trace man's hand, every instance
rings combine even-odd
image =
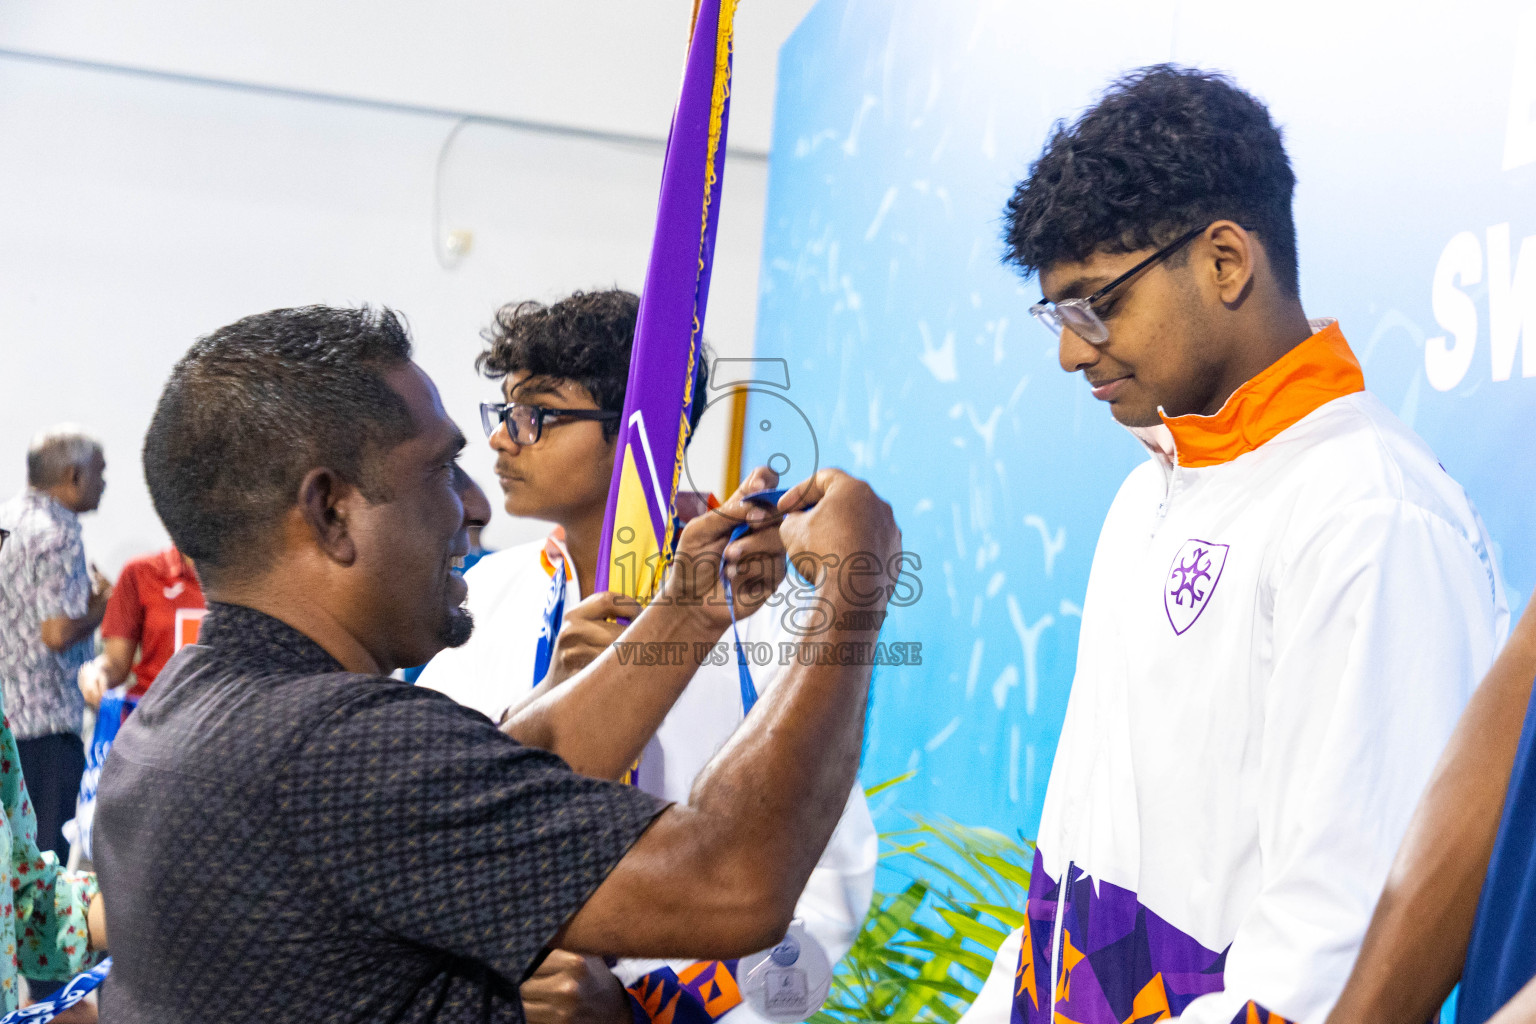
[[[94,708],[98,708],[106,691],[123,683],[129,675],[137,645],[135,641],[122,637],[108,636],[103,638],[103,651],[97,657],[83,666],[78,673],[77,682],[85,701]]]
[[[722,557],[734,592],[736,616],[751,615],[777,588],[785,571],[784,550],[776,529],[776,511],[749,506],[744,495],[775,486],[778,477],[768,469],[757,469],[725,505],[692,521],[680,536],[678,556],[651,605],[638,615],[625,633],[624,643],[685,652],[716,643],[730,623],[732,611],[719,576]],[[635,665],[621,662],[617,651],[603,652],[575,677],[556,687],[543,684],[504,715],[502,730],[522,744],[558,753],[578,773],[615,780],[632,766],[689,683],[698,666],[687,658],[657,658],[658,664]],[[750,518],[763,526],[733,543],[729,535]],[[591,646],[600,648],[609,638],[598,629]],[[852,778],[843,784],[838,807],[845,801]]]
[[[91,595],[88,607],[88,616],[98,624],[104,615],[107,604],[113,591],[113,585],[100,571],[94,563],[88,566],[92,584]]]
[[[527,1024],[630,1024],[632,1017],[627,997],[622,986],[601,959],[554,949],[533,975],[520,989]]]
[[[777,486],[778,475],[766,467],[757,467],[726,503],[692,520],[680,535],[677,553],[656,599],[660,602],[669,603],[697,613],[710,628],[723,632],[732,621],[732,608],[720,579],[722,558],[731,588],[737,620],[755,612],[775,592],[785,573],[785,550],[777,531],[777,513],[745,501],[745,496]],[[752,525],[752,531],[733,543],[728,540],[733,530],[744,523]]]
[[[87,705],[95,709],[99,709],[101,701],[106,691],[112,685],[108,677],[108,669],[104,661],[104,656],[99,656],[81,667],[78,674],[78,685]]]
[[[632,620],[640,614],[641,606],[633,598],[609,592],[598,592],[583,600],[567,613],[555,644],[549,669],[544,681],[556,686],[584,668],[620,637],[626,627],[615,620],[621,619]]]
[[[816,583],[826,564],[841,565],[854,555],[868,555],[877,566],[886,567],[901,550],[901,534],[889,505],[865,482],[836,469],[826,469],[784,493],[777,508],[784,517],[778,529],[789,560],[806,580]],[[891,590],[883,587],[883,595],[871,598],[871,603],[883,608]]]

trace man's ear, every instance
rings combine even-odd
[[[298,508],[316,546],[334,561],[344,566],[352,565],[357,556],[356,542],[350,531],[349,514],[352,506],[360,496],[355,488],[329,469],[317,468],[306,474],[299,487]]]
[[[1256,272],[1256,262],[1263,257],[1254,235],[1233,221],[1219,220],[1210,225],[1204,234],[1212,269],[1212,282],[1221,301],[1230,309],[1234,309],[1246,299],[1252,288]]]

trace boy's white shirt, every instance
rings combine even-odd
[[[1164,426],[1134,431],[1152,455],[1125,480],[1111,507],[1096,547],[1084,606],[1076,672],[1042,812],[1038,849],[1047,875],[1059,881],[1068,867],[1134,893],[1139,904],[1212,951],[1227,950],[1224,991],[1195,998],[1179,1017],[1188,1024],[1228,1024],[1249,999],[1292,1021],[1321,1022],[1339,995],[1412,812],[1462,709],[1508,634],[1509,612],[1488,533],[1464,493],[1426,445],[1367,391],[1331,399],[1256,449],[1223,464],[1192,469],[1177,466],[1173,432]],[[1195,619],[1161,595],[1192,541],[1227,549]],[[1011,933],[963,1024],[1006,1024],[1012,1013],[1022,931]],[[1041,1001],[1057,993],[1058,964],[1035,963]]]
[[[506,709],[531,689],[535,650],[552,579],[541,558],[547,542],[542,539],[486,555],[465,574],[475,630],[465,646],[440,652],[424,669],[417,681],[498,722]],[[641,755],[638,786],[665,800],[686,803],[696,776],[744,720],[734,651],[725,664],[701,666]],[[866,916],[872,896],[879,841],[861,787],[855,783],[842,816],[797,905],[795,913],[834,964],[849,950]],[[775,656],[771,665],[750,667],[760,697],[771,691],[784,669],[778,663],[779,642],[795,639],[781,627],[785,601],[793,599],[794,587],[787,580],[769,604],[738,623],[743,642],[768,642]],[[679,970],[693,961],[620,960],[613,971],[627,985],[663,965]],[[754,1024],[763,1020],[745,1002],[719,1019],[730,1024]],[[580,589],[572,567],[568,574],[566,614],[579,602]],[[733,639],[727,629],[721,642]]]

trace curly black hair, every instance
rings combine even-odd
[[[1281,136],[1266,107],[1223,75],[1164,63],[1136,70],[1113,83],[1099,102],[1070,126],[1059,120],[1045,149],[1016,188],[1006,206],[1005,259],[1029,275],[1060,263],[1079,262],[1095,252],[1129,252],[1165,245],[1184,232],[1219,219],[1231,219],[1257,234],[1283,291],[1298,295],[1298,267],[1292,204],[1295,179]]]
[[[273,310],[242,319],[198,340],[176,364],[160,396],[143,444],[143,465],[153,505],[178,549],[198,562],[198,571],[210,580],[264,569],[274,556],[269,537],[296,500],[299,484],[311,469],[326,466],[356,486],[371,503],[390,499],[380,471],[384,453],[413,436],[417,429],[403,398],[384,378],[385,372],[410,362],[412,345],[404,323],[391,309],[311,307]]]
[[[476,370],[497,381],[519,370],[536,377],[575,382],[586,389],[601,410],[622,412],[640,303],[638,295],[618,288],[588,292],[578,291],[550,306],[534,301],[512,302],[499,308],[491,325],[481,333],[488,347],[476,358]],[[704,399],[708,376],[709,348],[701,344],[695,368],[690,430],[696,429],[706,403]],[[603,423],[605,438],[617,436],[618,423]]]

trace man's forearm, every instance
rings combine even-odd
[[[616,779],[632,766],[699,668],[692,655],[698,644],[713,645],[719,638],[719,629],[686,605],[656,603],[647,608],[626,630],[621,641],[603,652],[592,664],[565,683],[550,687],[510,714],[502,730],[523,744],[549,750],[563,758],[574,770],[593,777]],[[627,645],[629,653],[648,650],[683,652],[683,657],[647,659],[670,663],[642,666],[621,655]]]
[[[42,623],[40,629],[42,642],[53,651],[62,652],[76,643],[91,636],[102,621],[104,609],[91,608],[83,617],[75,618],[60,616],[46,620]]]
[[[842,815],[858,772],[871,668],[868,658],[854,657],[849,664],[817,664],[817,652],[872,650],[878,630],[830,631],[801,641],[803,654],[753,710],[753,728],[738,730],[695,781],[689,804],[716,823],[720,852],[739,858],[739,869],[755,876],[785,900],[790,913]],[[845,608],[833,611],[833,622],[844,618]]]
[[[770,946],[782,937],[801,893],[840,816],[857,772],[870,670],[866,664],[795,664],[752,709],[752,727],[738,730],[697,779],[688,805],[670,806],[655,822],[555,941],[563,948],[594,954],[728,959]],[[819,635],[817,641],[870,643],[876,638],[874,632]]]
[[[114,687],[123,683],[130,673],[138,642],[123,637],[105,636],[103,640],[103,650],[97,659],[101,664],[109,685]]]
[[[1416,1024],[1434,1013],[1459,978],[1494,842],[1536,670],[1536,608],[1534,604],[1524,615],[1516,631],[1464,712],[1413,818],[1371,922],[1349,982],[1329,1018],[1329,1024]]]
[[[594,954],[707,958],[741,956],[779,941],[793,916],[796,902],[840,818],[858,769],[876,629],[833,628],[802,640],[799,656],[751,713],[749,727],[738,729],[696,779],[688,804],[663,810],[555,940],[561,947]],[[778,507],[791,510],[778,528],[792,563],[798,567],[826,551],[846,563],[848,553],[869,551],[878,564],[889,564],[900,548],[900,535],[889,507],[865,484],[829,468],[783,495]],[[861,606],[848,600],[828,577],[818,587],[831,624],[879,621],[890,591],[876,591]]]

